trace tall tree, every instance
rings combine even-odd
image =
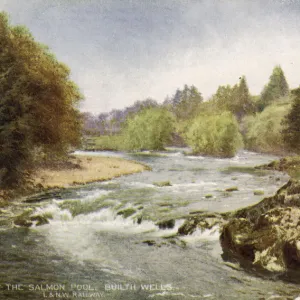
[[[249,90],[245,76],[242,76],[238,84],[235,84],[232,88],[230,85],[224,86],[219,86],[217,91],[215,95],[213,96],[212,100],[215,104],[216,108],[221,111],[225,111],[226,110],[232,112],[239,121],[246,115],[254,112],[254,105]]]
[[[279,66],[275,66],[269,79],[268,83],[264,88],[261,94],[261,98],[258,105],[259,105],[258,109],[261,111],[267,106],[271,104],[273,102],[283,97],[288,96],[289,92],[289,87],[283,71],[281,67],[278,65]]]
[[[26,28],[22,26],[11,27],[6,13],[0,13],[0,20],[0,146],[0,187],[13,187],[22,183],[29,173],[35,153],[44,153],[46,157],[51,157],[65,154],[70,146],[75,146],[80,142],[81,124],[79,113],[76,107],[82,97],[76,85],[69,80],[70,70],[64,64],[59,63],[47,47],[37,42]]]
[[[199,105],[203,102],[203,98],[201,94],[196,87],[192,85],[193,86],[184,85],[184,86],[183,90],[177,89],[174,95],[169,101],[171,105],[171,109],[179,120],[186,120],[191,118],[195,116],[199,108]]]
[[[288,148],[294,152],[299,153],[300,153],[300,86],[299,88],[292,90],[292,104],[291,108],[289,112],[284,119],[282,123],[284,128],[282,131],[283,138],[284,142],[287,147]]]
[[[229,86],[231,85],[227,85],[225,86],[219,86],[216,92],[213,96],[211,101],[213,102],[216,107],[217,110],[223,111],[227,110],[233,112],[234,110],[234,105],[235,91],[237,88],[237,84],[233,87]]]
[[[246,115],[252,113],[254,113],[254,106],[249,90],[245,76],[241,76],[239,83],[235,91],[235,108],[233,113],[235,114],[238,120],[240,120]]]

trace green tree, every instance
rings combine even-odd
[[[274,105],[267,106],[264,111],[253,116],[246,117],[243,123],[243,127],[245,128],[245,144],[247,149],[254,151],[272,153],[282,153],[284,149],[284,145],[281,132],[283,128],[281,123],[288,111],[289,107],[288,105]]]
[[[280,99],[289,95],[289,87],[283,71],[281,67],[278,64],[273,70],[268,83],[264,88],[261,94],[261,98],[258,104],[258,108],[261,112],[265,107],[269,105],[275,101]]]
[[[43,154],[38,156],[43,158],[65,155],[70,146],[75,146],[80,142],[81,130],[81,123],[78,110],[75,108],[82,97],[76,85],[69,80],[70,70],[63,64],[58,62],[46,46],[39,44],[25,27],[21,26],[11,27],[6,13],[0,13],[0,144],[0,188],[15,187],[25,182],[29,177],[33,162],[36,153]]]
[[[229,112],[227,111],[220,114],[200,115],[194,119],[185,135],[185,139],[188,145],[192,147],[193,152],[196,154],[202,154],[223,157],[231,157],[235,155],[238,149],[242,147],[243,143],[238,124],[234,116]]]
[[[172,132],[174,131],[174,119],[171,113],[164,108],[154,107],[156,108],[147,108],[143,110],[127,120],[123,133],[124,139],[124,145],[126,149],[131,150],[162,150],[167,142],[170,140]]]
[[[212,100],[215,104],[217,110],[222,111],[229,111],[233,113],[239,121],[246,115],[249,114],[254,113],[255,107],[251,96],[249,90],[245,76],[242,76],[238,84],[237,84],[232,87],[229,85],[223,86],[219,86],[215,95],[213,95]]]
[[[225,86],[219,86],[216,92],[213,96],[211,101],[215,103],[216,108],[220,111],[229,111],[233,112],[235,108],[234,107],[234,102],[237,85],[233,87],[229,86],[231,85],[227,85]]]
[[[284,142],[288,149],[289,149],[294,152],[299,153],[300,153],[300,86],[299,88],[292,90],[292,104],[290,109],[288,113],[285,117],[282,123],[283,127],[282,133]]]
[[[245,76],[242,76],[236,89],[235,102],[235,108],[233,113],[235,114],[238,120],[241,120],[244,116],[249,114],[254,113],[255,110],[253,101],[251,97],[247,83]]]
[[[183,91],[178,89],[173,97],[169,100],[168,101],[169,106],[171,106],[171,111],[174,113],[178,120],[186,120],[191,118],[195,116],[199,110],[199,105],[203,102],[203,98],[201,94],[196,87],[192,85],[193,86],[184,85]]]

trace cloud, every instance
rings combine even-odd
[[[267,82],[274,66],[280,63],[292,88],[299,85],[298,77],[300,44],[300,29],[298,25],[298,15],[300,11],[300,1],[272,0],[260,1],[237,0],[233,1],[217,0],[204,1],[188,0],[177,1],[173,0],[160,1],[108,0],[104,1],[88,0],[30,0],[20,3],[15,0],[0,1],[0,8],[6,10],[11,14],[13,23],[19,23],[27,25],[37,39],[49,45],[58,58],[68,64],[72,71],[72,77],[80,86],[86,97],[86,101],[81,105],[84,111],[99,112],[127,106],[139,99],[150,97],[163,101],[166,95],[170,95],[185,84],[195,84],[206,98],[216,91],[218,85],[235,84],[241,75],[245,75],[252,93],[258,94]]]

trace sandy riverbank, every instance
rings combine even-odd
[[[141,172],[150,168],[134,161],[130,161],[118,158],[108,157],[99,157],[93,156],[73,155],[68,163],[68,164],[53,168],[49,167],[45,168],[41,168],[36,171],[34,178],[36,184],[41,184],[44,188],[65,187],[99,181],[109,180],[116,177]]]

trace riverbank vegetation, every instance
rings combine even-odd
[[[22,26],[14,26],[10,25],[7,15],[1,12],[0,17],[0,41],[1,45],[0,68],[0,93],[1,97],[0,118],[0,189],[17,189],[30,181],[34,167],[42,161],[65,156],[71,147],[76,147],[80,144],[81,130],[80,117],[77,106],[82,96],[76,84],[70,80],[70,71],[67,66],[59,62],[46,46],[35,41],[28,29]]]
[[[264,165],[256,167],[258,169],[274,170],[287,173],[291,178],[296,180],[300,180],[300,157],[298,156],[288,156],[271,162],[271,163]]]
[[[208,155],[222,157],[233,157],[237,151],[243,147],[248,150],[282,155],[299,152],[298,123],[300,119],[298,112],[300,105],[300,96],[297,89],[291,92],[281,66],[275,66],[267,83],[264,87],[260,95],[252,95],[249,90],[246,77],[242,75],[236,85],[223,85],[218,87],[216,93],[205,102],[198,89],[194,86],[184,85],[183,89],[177,89],[172,97],[168,96],[162,104],[150,98],[143,101],[136,101],[133,105],[122,110],[114,110],[109,113],[103,113],[98,116],[94,116],[90,114],[84,114],[84,134],[89,142],[84,144],[85,149],[98,150],[125,150],[129,151],[152,150],[160,150],[167,146],[189,146],[195,155]]]
[[[283,126],[282,122],[288,111],[290,106],[289,101],[285,104],[281,105],[271,105],[267,107],[260,113],[259,113],[245,117],[242,125],[245,131],[244,135],[244,139],[245,143],[247,149],[254,151],[269,153],[283,154],[285,151],[285,143],[284,145],[282,130],[283,132]]]
[[[193,119],[189,126],[184,138],[191,147],[194,154],[203,154],[224,157],[231,157],[235,155],[237,149],[239,149],[243,144],[242,136],[239,131],[238,123],[234,117],[230,112],[222,112],[224,113],[213,115],[215,114],[206,115]]]
[[[123,132],[123,138],[124,148],[127,150],[162,150],[165,144],[170,140],[174,125],[174,120],[172,115],[167,109],[163,108],[158,108],[153,108],[145,109],[131,118],[128,118],[125,124]]]

